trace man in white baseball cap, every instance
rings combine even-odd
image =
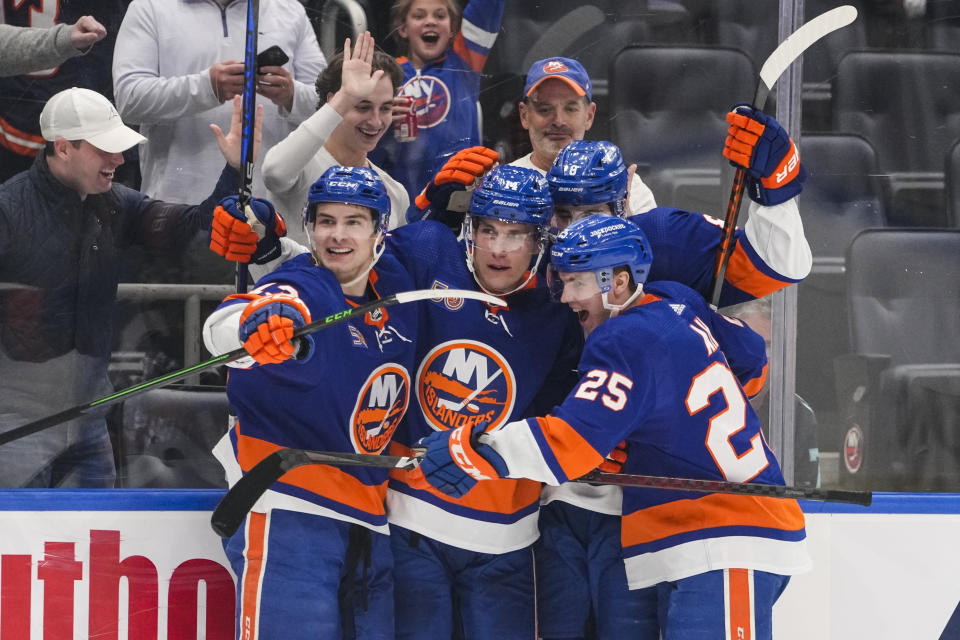
[[[113,309],[125,249],[132,244],[167,252],[176,251],[202,228],[209,228],[215,207],[221,198],[236,194],[240,185],[241,110],[240,97],[235,100],[231,129],[226,135],[212,126],[227,163],[212,194],[198,206],[158,201],[114,181],[114,171],[123,161],[122,152],[146,139],[123,124],[115,108],[104,96],[86,89],[70,88],[51,97],[40,115],[40,127],[47,146],[30,167],[0,185],[0,284],[0,385],[0,432],[111,393],[106,371],[111,358]],[[0,446],[0,487],[113,487],[115,476],[113,453],[103,412],[90,412],[80,418]],[[256,154],[261,116],[258,112],[253,139]]]
[[[121,153],[147,139],[125,125],[113,105],[103,96],[91,90],[75,87],[57,93],[49,99],[40,115],[41,134],[46,141],[45,155],[50,170],[58,180],[78,192],[82,201],[90,193],[104,193],[111,188],[115,169],[125,161]]]
[[[41,132],[45,140],[54,141],[58,138],[64,138],[68,140],[85,140],[99,149],[111,153],[122,152],[137,144],[146,142],[146,138],[123,124],[115,107],[102,95],[88,89],[74,87],[57,93],[49,99],[40,115]]]

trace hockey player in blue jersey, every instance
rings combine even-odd
[[[796,197],[801,192],[806,173],[788,133],[771,116],[742,106],[728,115],[731,125],[723,154],[748,171],[749,217],[744,227],[735,231],[734,246],[719,303],[721,307],[764,296],[803,279],[812,267],[812,255],[804,234]],[[650,279],[679,281],[708,296],[718,247],[721,241],[721,222],[710,216],[669,207],[657,207],[644,213],[632,213],[627,206],[627,170],[618,147],[609,142],[579,141],[571,143],[561,151],[547,175],[554,201],[554,214],[550,224],[554,234],[588,213],[606,213],[628,218],[645,232],[657,256]],[[763,186],[768,178],[782,172],[791,161],[795,166],[776,188]],[[759,137],[748,130],[757,127],[766,132]],[[745,135],[751,144],[740,142]]]
[[[619,487],[570,483],[555,487],[545,487],[541,498],[541,537],[536,546],[539,627],[543,638],[580,638],[591,619],[598,639],[617,638],[639,624],[635,600],[628,598],[625,577],[620,557],[619,517],[622,498]],[[650,280],[678,280],[708,298],[715,258],[722,237],[717,221],[700,214],[660,206],[642,214],[629,216],[627,197],[629,173],[618,148],[610,142],[579,141],[570,142],[558,155],[547,176],[555,203],[550,229],[555,233],[592,212],[627,217],[643,230],[657,258],[650,267]],[[720,306],[762,296],[802,278],[810,268],[810,255],[794,199],[802,180],[784,184],[783,203],[753,203],[747,228],[737,230],[734,237],[737,260],[732,260],[721,293]],[[763,138],[757,156],[765,156],[775,164],[792,148],[791,140],[771,118],[765,124],[779,145],[775,151]],[[741,380],[751,395],[760,391],[760,385]],[[729,148],[738,131],[734,130],[727,142]]]
[[[251,356],[235,362],[228,381],[228,397],[238,419],[216,450],[231,484],[270,453],[282,447],[316,449],[376,454],[384,450],[408,407],[411,393],[418,311],[411,305],[392,307],[312,334],[291,344],[293,330],[311,320],[414,287],[404,267],[383,250],[391,203],[382,183],[372,169],[333,166],[310,189],[304,222],[312,250],[288,261],[259,281],[253,292],[229,296],[208,319],[204,328],[204,342],[214,355],[243,346]],[[394,638],[392,561],[384,503],[388,473],[382,469],[315,465],[290,471],[264,495],[248,516],[244,527],[226,543],[226,551],[238,578],[238,638]],[[254,199],[252,206],[263,219],[274,212],[268,202]]]
[[[544,230],[552,204],[545,179],[533,170],[504,166],[494,169],[473,193],[462,231],[462,248],[444,224],[424,220],[391,231],[387,248],[407,266],[419,287],[437,288],[438,301],[422,306],[417,344],[416,407],[409,412],[390,445],[392,454],[405,455],[422,436],[467,425],[483,425],[492,429],[516,419],[545,412],[561,400],[576,381],[575,368],[583,338],[576,319],[564,305],[552,301],[536,266],[546,258]],[[403,639],[448,640],[454,633],[467,639],[527,639],[535,636],[534,577],[531,546],[538,536],[537,520],[540,483],[526,480],[500,480],[458,500],[432,489],[412,486],[403,472],[392,473],[387,499],[397,581],[405,587],[396,591],[397,635]],[[476,288],[505,297],[508,307],[489,307],[481,302],[442,299],[444,289]]]
[[[385,135],[370,158],[404,185],[412,202],[438,169],[437,158],[451,155],[460,149],[481,143],[478,103],[481,73],[501,26],[506,0],[469,0],[460,15],[461,3],[451,0],[398,0],[391,9],[391,26],[408,47],[405,55],[397,59],[404,71],[404,83],[398,91],[398,98],[408,98],[417,117],[418,136],[412,141],[399,141],[392,135]]]
[[[587,473],[619,442],[625,439],[628,452],[624,472],[783,485],[778,462],[764,441],[758,421],[738,380],[760,378],[766,363],[763,339],[739,322],[712,311],[699,294],[675,282],[644,283],[650,271],[651,254],[644,233],[630,222],[597,214],[577,222],[561,234],[551,250],[551,262],[558,271],[562,298],[577,314],[588,338],[579,366],[580,381],[573,392],[546,417],[512,422],[491,433],[467,426],[430,436],[420,443],[428,451],[416,474],[429,484],[451,495],[464,495],[493,478],[526,477],[557,485]],[[803,515],[795,501],[742,495],[705,494],[630,487],[624,489],[621,534],[624,568],[638,617],[630,637],[644,640],[747,637],[772,638],[772,608],[792,575],[808,569]]]
[[[546,412],[564,397],[576,380],[575,369],[584,338],[576,319],[565,306],[552,300],[537,267],[546,259],[545,227],[553,204],[544,177],[534,170],[508,166],[495,168],[473,193],[462,231],[463,242],[437,221],[420,221],[390,231],[385,257],[394,257],[407,268],[417,289],[437,289],[437,300],[420,306],[413,396],[416,401],[390,443],[391,454],[408,455],[414,442],[437,430],[449,430],[465,424],[487,424],[491,429],[511,420]],[[405,588],[396,590],[397,637],[447,640],[455,631],[467,638],[531,638],[535,632],[535,603],[531,546],[538,536],[537,519],[540,482],[507,480],[493,484],[461,501],[436,491],[411,487],[400,471],[391,477],[387,500],[396,575]],[[443,298],[444,290],[474,288],[505,297],[508,307],[491,307],[478,301]],[[263,253],[274,252],[267,245],[277,237],[261,239]],[[224,254],[241,252],[228,241]],[[503,594],[513,594],[507,603],[502,602]]]

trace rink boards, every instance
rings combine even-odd
[[[0,491],[0,639],[88,637],[185,640],[192,639],[226,640],[233,637],[234,580],[219,539],[209,527],[209,516],[223,492],[202,490],[163,490],[41,491]],[[960,494],[876,494],[872,508],[804,502],[813,571],[794,578],[776,607],[774,637],[780,640],[815,638],[847,639],[852,638],[960,638],[960,554]]]

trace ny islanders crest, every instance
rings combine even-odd
[[[387,363],[374,370],[362,387],[350,420],[350,438],[355,450],[360,453],[379,454],[389,442],[408,406],[410,397],[410,380],[408,371],[401,365],[394,363]]]
[[[416,381],[419,404],[426,420],[434,430],[443,430],[485,423],[492,429],[506,422],[512,412],[516,396],[516,380],[513,372],[506,360],[499,352],[484,343],[467,340],[452,340],[439,345],[429,352],[420,364]]]

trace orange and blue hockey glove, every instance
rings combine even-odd
[[[270,202],[260,198],[252,198],[248,204],[245,213],[240,211],[237,196],[229,196],[220,201],[214,212],[211,228],[210,250],[232,261],[246,263],[252,261],[256,264],[266,263],[279,256],[281,248],[279,238],[287,234],[283,219]]]
[[[407,217],[408,221],[427,219],[437,220],[453,228],[458,228],[469,205],[469,194],[475,185],[497,164],[499,156],[495,150],[481,146],[475,146],[458,151],[446,161],[431,181],[416,198],[408,210]],[[462,192],[465,196],[453,196]]]
[[[302,300],[289,294],[270,294],[258,298],[247,304],[241,315],[238,336],[246,351],[260,364],[280,363],[293,357],[304,362],[310,355],[310,335],[298,340],[296,345],[292,341],[294,330],[311,322],[310,312]]]
[[[482,423],[473,426],[472,430],[466,426],[456,429],[437,432],[421,439],[417,446],[425,448],[426,452],[419,465],[409,476],[411,486],[422,489],[430,486],[452,497],[461,497],[473,488],[479,480],[486,480],[504,477],[509,473],[504,459],[491,447],[479,441],[480,435],[484,433],[487,425]]]
[[[739,106],[725,116],[729,126],[723,154],[733,165],[747,169],[746,189],[750,198],[759,204],[770,206],[782,203],[798,195],[807,176],[806,170],[801,163],[796,146],[785,130],[774,118],[748,106]]]

